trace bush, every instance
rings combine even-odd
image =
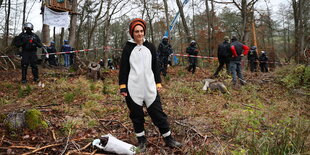
[[[310,90],[310,67],[308,66],[303,65],[300,65],[296,66],[291,66],[287,67],[282,70],[281,70],[277,73],[281,76],[280,81],[281,82],[288,88],[303,88],[309,90]]]

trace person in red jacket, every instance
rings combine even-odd
[[[247,54],[249,51],[249,47],[239,42],[236,36],[233,36],[231,39],[231,48],[232,56],[230,62],[230,71],[232,75],[232,83],[235,85],[237,82],[237,75],[240,82],[243,86],[244,84],[245,86],[246,82],[243,77],[242,73],[241,62],[243,56],[247,55]]]

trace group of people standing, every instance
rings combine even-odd
[[[22,79],[21,82],[23,83],[27,83],[27,69],[30,64],[33,76],[33,81],[38,83],[39,79],[39,72],[37,64],[37,48],[45,48],[48,55],[47,59],[46,59],[51,66],[58,66],[58,63],[56,54],[55,42],[51,41],[49,46],[47,46],[43,45],[40,39],[36,34],[32,32],[33,30],[33,24],[32,24],[28,22],[23,25],[23,32],[13,39],[12,44],[12,45],[22,49],[20,54],[21,56]],[[72,53],[65,53],[64,56],[64,65],[65,67],[69,67],[73,62],[74,54]],[[62,52],[66,52],[74,50],[73,49],[69,44],[68,40],[64,40],[64,44],[61,49]]]
[[[214,74],[213,73],[213,77],[217,77],[219,73],[224,67],[225,64],[226,66],[227,73],[232,75],[232,83],[235,84],[237,83],[237,77],[242,85],[246,83],[243,77],[242,72],[241,63],[242,57],[248,55],[248,61],[251,73],[252,72],[256,72],[257,70],[257,64],[259,63],[261,70],[261,72],[268,72],[268,58],[265,51],[262,51],[261,55],[258,58],[258,55],[256,51],[256,46],[252,46],[251,49],[247,46],[239,42],[236,36],[231,37],[231,42],[229,42],[229,37],[227,36],[224,37],[224,42],[218,45],[218,55],[219,65]]]
[[[58,62],[57,55],[55,54],[57,51],[55,46],[55,42],[53,41],[51,41],[50,44],[51,45],[47,47],[47,52],[50,54],[48,58],[47,59],[49,63],[49,65],[54,66],[58,66]],[[68,67],[72,65],[73,64],[74,56],[75,55],[74,52],[72,53],[65,53],[63,54],[64,62],[64,67]],[[62,47],[61,48],[61,52],[67,52],[75,50],[69,45],[69,41],[68,40],[64,40],[64,43]],[[51,54],[52,53],[54,54]]]
[[[129,116],[133,124],[133,126],[138,142],[138,146],[141,151],[145,151],[147,144],[146,134],[144,126],[145,121],[143,108],[146,108],[149,115],[153,123],[157,126],[162,137],[167,146],[174,148],[182,147],[182,144],[173,138],[168,121],[168,117],[163,110],[159,92],[162,88],[160,72],[166,77],[167,71],[167,67],[169,63],[169,57],[173,51],[168,41],[168,37],[163,37],[162,42],[160,43],[157,52],[154,45],[145,39],[146,29],[146,23],[143,19],[137,18],[130,22],[129,27],[129,33],[131,37],[127,42],[123,50],[120,63],[119,78],[120,94],[124,96],[130,113]],[[249,51],[249,47],[239,42],[234,35],[229,43],[229,37],[224,37],[224,42],[218,46],[218,50],[219,66],[213,76],[217,76],[226,64],[226,68],[232,75],[234,85],[237,81],[237,76],[241,83],[245,85],[241,70],[241,60],[243,56],[247,55]],[[20,43],[15,45],[22,48],[22,82],[26,84],[27,66],[31,64],[34,81],[39,81],[38,70],[35,59],[37,58],[36,53],[37,48],[41,48],[43,46],[38,36],[32,33],[33,27],[32,23],[26,23],[24,26],[25,33],[20,34]],[[186,51],[189,55],[189,64],[188,71],[194,74],[196,69],[198,50],[196,41],[192,40]],[[267,63],[268,59],[265,52],[257,59],[256,48],[252,47],[248,57],[251,67],[251,71],[255,71],[257,60]],[[71,52],[64,54],[64,66],[67,67],[72,64]],[[61,52],[73,51],[73,49],[69,44],[65,39]],[[51,42],[47,50],[50,53],[56,53],[55,42]],[[49,56],[48,62],[52,65],[57,65],[55,54]],[[262,71],[268,71],[267,65],[262,64]]]

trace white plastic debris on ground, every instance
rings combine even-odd
[[[101,139],[95,139],[92,143],[92,145],[105,151],[114,153],[119,154],[123,154],[132,155],[136,153],[136,147],[133,145],[122,141],[118,139],[110,134],[106,134],[108,135],[103,135],[102,138],[107,138],[108,140],[105,146],[102,145]]]

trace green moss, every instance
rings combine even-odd
[[[46,128],[48,127],[47,123],[43,120],[42,115],[40,111],[35,109],[31,109],[26,111],[25,120],[28,128],[32,130],[33,130],[41,128]]]
[[[4,121],[7,117],[5,114],[0,114],[0,123],[3,123]]]

